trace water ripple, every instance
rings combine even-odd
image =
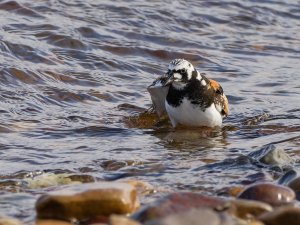
[[[29,191],[21,185],[28,174],[38,175],[36,171],[75,173],[111,180],[127,177],[140,178],[160,187],[179,190],[199,190],[213,194],[219,193],[227,186],[276,179],[268,169],[258,168],[244,160],[244,156],[255,149],[273,143],[283,148],[299,163],[300,110],[299,99],[300,92],[299,73],[300,37],[299,33],[300,15],[299,4],[292,1],[239,1],[235,0],[217,1],[129,1],[47,1],[9,0],[0,2],[0,11],[2,22],[0,29],[0,121],[1,189],[0,213],[19,217],[26,221],[32,222],[33,210],[27,201],[34,202],[36,193],[45,193],[44,189],[33,188]],[[185,58],[191,61],[199,71],[206,72],[208,77],[221,83],[230,103],[230,115],[225,121],[222,129],[211,130],[199,129],[173,130],[168,120],[158,122],[155,114],[148,117],[142,113],[150,107],[150,98],[145,88],[158,76],[166,72],[169,61],[175,58]],[[238,157],[238,162],[223,168],[209,169],[209,163],[231,162]],[[295,162],[295,170],[300,166]],[[25,193],[14,195],[16,191]]]

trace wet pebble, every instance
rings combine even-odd
[[[252,221],[247,224],[248,225],[266,225],[260,221]]]
[[[295,192],[291,189],[287,187],[270,183],[259,183],[248,186],[243,192],[241,192],[238,196],[238,198],[244,199],[255,200],[261,201],[269,204],[273,206],[276,206],[292,202],[295,198]]]
[[[23,223],[16,219],[8,217],[2,216],[0,216],[0,225],[22,225]]]
[[[300,208],[298,208],[291,206],[283,206],[285,207],[280,207],[275,210],[275,211],[263,214],[258,219],[265,223],[265,225],[299,225],[300,223]]]
[[[163,198],[156,201],[151,204],[144,207],[132,215],[132,218],[140,222],[144,223],[153,219],[158,219],[163,218],[172,214],[182,213],[183,212],[193,208],[205,207],[222,209],[222,208],[226,207],[227,202],[221,198],[205,196],[200,194],[188,192],[181,192],[179,193],[174,193],[170,194]]]
[[[68,186],[61,190],[49,193],[42,196],[37,200],[36,205],[37,217],[45,219],[60,219],[70,221],[70,219],[74,219],[81,220],[95,217],[99,215],[104,216],[108,216],[112,214],[122,214],[133,213],[139,205],[135,187],[126,183],[114,182],[100,182],[96,183],[92,183]]]
[[[298,173],[294,170],[293,169],[288,171],[280,177],[277,182],[278,184],[282,185],[286,185],[288,184],[297,177]],[[292,189],[295,191],[293,188]]]
[[[135,187],[139,195],[146,195],[156,192],[156,191],[152,185],[144,181],[136,180],[122,180],[122,182],[129,184]]]
[[[116,215],[112,215],[111,217],[110,215],[109,221],[109,225],[141,225],[140,223],[129,218],[124,216]]]
[[[244,187],[238,186],[232,186],[234,187],[230,187],[226,188],[226,193],[227,193],[231,196],[235,197],[237,196],[243,191]]]
[[[300,200],[300,177],[296,177],[296,178],[292,180],[288,183],[288,187],[292,189],[296,194],[297,201],[298,200]]]
[[[71,223],[59,220],[37,220],[36,223],[36,225],[72,225]]]
[[[230,201],[231,205],[231,210],[230,210],[235,216],[239,218],[246,219],[254,218],[264,213],[272,211],[274,209],[269,204],[257,201],[251,200],[237,199],[233,199],[235,200]]]
[[[221,225],[221,217],[215,212],[211,209],[205,208],[199,208],[197,209],[191,209],[185,212],[178,213],[167,216],[163,218],[157,219],[155,219],[151,221],[146,222],[145,225],[195,225],[193,224],[202,225]]]
[[[43,174],[36,176],[28,178],[26,178],[23,180],[26,184],[27,188],[35,189],[61,185],[74,184],[78,184],[82,182],[74,180],[73,180],[69,177],[70,175],[69,174],[65,174],[43,173]]]

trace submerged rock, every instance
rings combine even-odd
[[[296,178],[298,174],[295,170],[292,169],[288,171],[278,179],[277,183],[281,185],[288,185],[292,180]],[[293,188],[292,189],[295,191]]]
[[[137,198],[136,189],[131,185],[123,183],[111,182],[100,182],[96,183],[76,185],[69,186],[59,191],[49,193],[42,196],[37,200],[36,205],[37,217],[47,219],[58,219],[67,220],[74,219],[81,220],[95,217],[99,215],[108,216],[112,214],[124,214],[131,213],[137,209],[139,205],[139,202]]]
[[[283,149],[275,146],[273,145],[269,145],[261,149],[250,153],[250,154],[247,155],[256,159],[262,163],[269,165],[287,165],[293,162],[293,161]]]
[[[286,206],[278,208],[275,211],[263,214],[258,219],[262,221],[267,225],[299,225],[300,223],[300,208],[298,208],[291,206]]]
[[[294,191],[287,187],[270,183],[258,183],[249,186],[242,192],[238,195],[238,198],[245,199],[261,201],[267,203],[271,205],[276,206],[292,202],[295,198],[295,194]]]
[[[24,182],[26,182],[26,186],[33,189],[42,188],[53,186],[66,185],[73,184],[77,184],[91,182],[95,182],[95,178],[92,177],[88,175],[75,174],[59,173],[61,174],[47,173],[43,173],[43,174],[30,178],[26,178],[25,177]]]

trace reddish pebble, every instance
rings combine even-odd
[[[275,206],[277,206],[292,202],[295,198],[295,192],[291,189],[287,187],[270,183],[259,183],[248,186],[242,193],[239,194],[238,198],[244,199],[255,200],[261,201],[269,204]]]
[[[175,214],[184,212],[189,210],[195,208],[205,207],[213,209],[217,208],[219,210],[225,207],[228,203],[224,199],[215,197],[205,196],[200,194],[187,192],[181,192],[175,193],[169,195],[164,198],[157,201],[150,205],[143,208],[132,215],[132,218],[140,222],[144,223],[149,220],[162,218],[170,215],[171,214]]]

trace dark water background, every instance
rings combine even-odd
[[[277,178],[272,171],[241,163],[234,166],[215,168],[205,167],[206,163],[216,162],[246,154],[272,143],[284,149],[295,161],[293,168],[299,169],[300,137],[300,2],[296,0],[230,1],[93,1],[44,0],[38,1],[0,1],[0,209],[0,213],[20,218],[26,222],[34,221],[34,203],[38,194],[45,193],[48,189],[29,187],[28,179],[45,174],[74,174],[80,176],[91,176],[96,179],[114,180],[125,176],[146,181],[163,190],[190,190],[216,194],[226,187],[253,182],[258,179],[273,180]],[[151,106],[146,87],[159,75],[164,73],[170,60],[175,58],[184,58],[191,61],[197,69],[220,82],[230,101],[230,115],[226,120],[222,129],[208,132],[195,129],[174,131],[169,125],[148,127],[128,125],[128,118]]]

